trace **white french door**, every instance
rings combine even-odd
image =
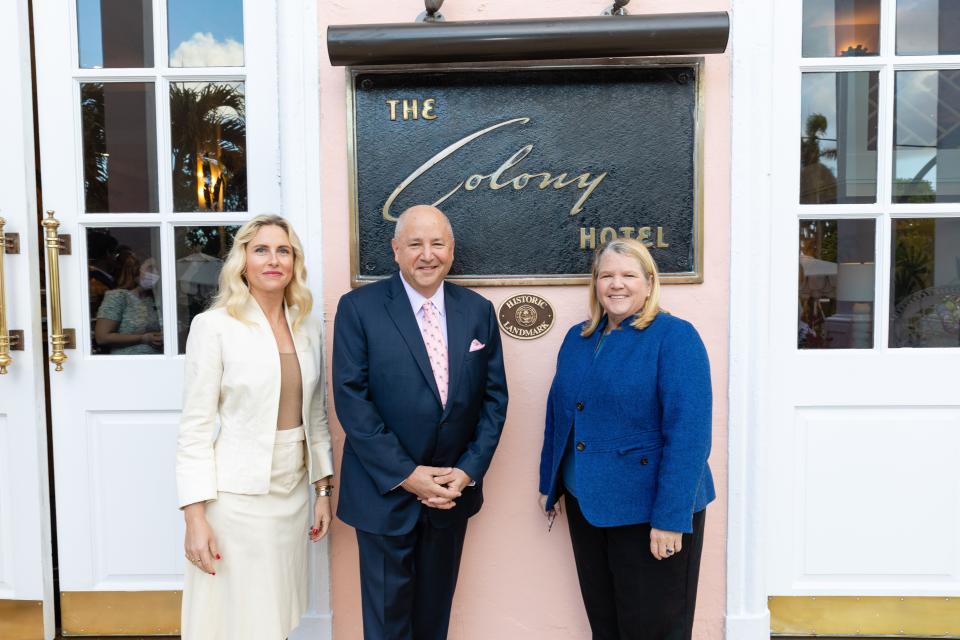
[[[282,212],[279,12],[277,2],[232,0],[38,0],[33,2],[40,162],[43,206],[60,224],[58,234],[70,236],[70,251],[59,256],[62,324],[77,336],[61,372],[49,367],[61,622],[65,635],[170,634],[179,631],[179,597],[183,567],[182,520],[177,511],[173,463],[182,392],[182,356],[191,318],[205,308],[215,291],[218,273],[237,227],[256,213]],[[296,227],[305,223],[305,211],[290,216]]]
[[[0,140],[4,141],[0,159],[0,216],[4,223],[0,233],[8,242],[0,242],[0,317],[13,339],[9,362],[0,354],[7,370],[0,375],[0,638],[53,638],[54,626],[53,572],[48,483],[46,423],[44,400],[43,336],[41,330],[40,272],[33,154],[33,125],[27,0],[0,2],[0,74],[4,79],[5,98],[0,103]]]
[[[768,459],[767,586],[775,630],[787,633],[939,635],[959,630],[935,614],[920,614],[927,605],[944,612],[944,597],[960,596],[960,480],[955,467],[960,455],[960,398],[956,376],[960,358],[960,29],[960,3],[931,0],[808,0],[777,4],[774,74],[772,210],[771,291],[767,435]]]

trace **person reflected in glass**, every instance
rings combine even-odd
[[[143,261],[130,248],[120,248],[116,281],[117,288],[106,292],[99,307],[94,328],[94,337],[97,345],[115,355],[158,354],[163,351],[163,337],[158,309],[158,302],[153,291],[160,281],[159,267],[152,256]]]
[[[691,638],[707,504],[716,497],[707,459],[711,448],[711,382],[707,351],[692,324],[659,308],[660,280],[656,265],[644,243],[631,239],[617,239],[600,248],[593,259],[589,321],[572,326],[562,343],[548,400],[540,470],[540,506],[552,525],[560,510],[559,498],[563,495],[580,587],[594,640],[685,639]]]
[[[279,216],[258,216],[240,228],[220,273],[218,293],[211,308],[193,318],[186,346],[183,408],[179,431],[176,466],[178,498],[186,523],[184,548],[187,561],[182,606],[182,640],[283,640],[298,624],[307,604],[307,540],[316,542],[326,535],[330,527],[333,462],[326,408],[323,325],[311,316],[312,296],[306,285],[305,259],[301,243],[288,222]],[[316,495],[311,509],[310,492]]]
[[[88,265],[88,280],[90,300],[90,309],[94,311],[99,310],[100,306],[107,291],[116,288],[117,259],[119,255],[118,242],[111,234],[95,231],[91,231],[87,237]]]

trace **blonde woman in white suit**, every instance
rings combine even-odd
[[[187,343],[183,411],[180,424],[176,468],[179,502],[186,520],[185,553],[187,561],[182,612],[183,640],[283,640],[297,624],[307,605],[307,540],[317,541],[328,533],[331,520],[330,494],[333,465],[326,411],[322,325],[311,317],[312,297],[307,287],[302,245],[287,220],[277,216],[258,216],[239,229],[220,275],[219,293],[211,308],[193,319]]]

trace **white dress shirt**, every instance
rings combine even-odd
[[[446,314],[445,310],[444,287],[442,282],[432,297],[428,298],[425,297],[408,284],[401,273],[400,278],[405,290],[422,333],[424,328],[423,305],[428,300],[432,302],[439,316],[439,322],[442,332],[444,343],[448,345]]]

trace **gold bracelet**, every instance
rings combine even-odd
[[[334,486],[332,485],[323,485],[319,486],[315,485],[315,495],[318,497],[328,497],[332,495]]]

